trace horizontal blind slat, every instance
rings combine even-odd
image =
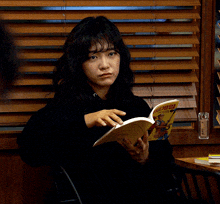
[[[197,57],[200,55],[199,54],[196,48],[161,48],[153,49],[155,48],[146,49],[142,48],[144,49],[130,49],[131,57],[134,58],[144,58],[163,57]],[[22,59],[57,59],[61,57],[63,55],[62,54],[61,50],[53,50],[55,51],[44,49],[46,50],[23,50],[20,52],[19,53],[19,57]]]
[[[196,35],[184,36],[185,35],[171,36],[152,36],[136,35],[134,36],[123,36],[123,39],[126,45],[160,45],[171,44],[199,44],[199,41]],[[61,36],[56,37],[50,36],[46,37],[26,36],[18,36],[20,37],[15,37],[15,42],[17,46],[61,46],[65,43],[66,37],[59,37]]]
[[[52,85],[52,79],[47,79],[46,77],[46,79],[30,78],[21,78],[23,79],[19,79],[14,82],[14,85],[17,86],[35,86],[39,85],[37,86],[42,85]]]
[[[128,10],[124,11],[120,10],[116,11],[111,10],[109,11],[84,11],[53,11],[49,10],[45,11],[15,11],[8,11],[0,10],[0,15],[1,15],[3,19],[14,20],[71,20],[75,19],[77,20],[85,18],[89,16],[105,16],[109,19],[154,19],[152,20],[159,19],[200,19],[200,16],[197,11],[191,10],[181,10],[181,12],[175,10],[163,11],[145,11],[139,10],[138,12],[136,11],[132,11]]]
[[[188,97],[186,98],[180,97],[176,98],[157,98],[151,99],[153,98],[147,99],[144,100],[149,104],[150,108],[152,108],[159,104],[168,100],[174,99],[178,99],[179,100],[178,109],[183,109],[196,108],[197,106],[196,102],[195,97]]]
[[[148,60],[150,61],[132,61],[131,64],[131,69],[135,71],[140,70],[184,70],[195,69],[199,69],[199,67],[195,60],[175,60],[165,61],[167,60],[159,61],[154,61]]]
[[[198,57],[199,55],[198,50],[197,52],[196,48],[162,48],[158,48],[156,49],[130,49],[131,55],[131,57],[135,58],[142,57],[152,57],[150,58],[157,57]]]
[[[140,74],[135,73],[135,83],[178,83],[180,82],[185,83],[194,82],[198,82],[198,79],[194,71],[189,73],[175,74],[159,74],[155,73],[149,74],[144,73]]]
[[[120,32],[125,33],[146,32],[164,32],[168,33],[173,32],[199,32],[199,26],[197,22],[193,22],[181,23],[171,22],[173,23],[115,23],[115,24],[119,29]],[[42,33],[49,34],[53,33],[53,34],[57,33],[59,34],[61,33],[68,34],[76,24],[74,23],[68,24],[56,23],[58,24],[52,23],[47,23],[49,24],[41,23],[37,24],[33,22],[32,24],[20,23],[15,24],[13,23],[9,23],[8,26],[11,32],[14,33],[21,34]]]
[[[27,100],[32,99],[46,99],[53,98],[54,94],[53,92],[49,90],[45,90],[44,88],[40,88],[38,87],[36,88],[32,86],[31,88],[25,87],[15,87],[8,93],[7,98],[8,99],[12,100],[19,99]]]
[[[138,96],[143,97],[159,97],[163,96],[167,97],[188,96],[197,95],[197,94],[194,82],[193,84],[177,85],[179,84],[171,85],[164,85],[163,87],[153,84],[149,85],[145,85],[139,86],[141,85],[135,85],[133,88],[133,93]],[[21,87],[16,87],[12,89],[10,93],[8,93],[7,98],[10,99],[43,99],[52,98],[54,94],[52,91],[48,91],[38,87],[34,88],[33,85],[31,88]]]
[[[33,113],[29,113],[25,114],[24,113],[20,114],[16,113],[18,114],[12,114],[6,113],[4,114],[0,114],[0,126],[14,126],[14,127],[18,126],[18,127],[20,126],[24,126],[26,123],[30,118]]]
[[[13,104],[11,103],[7,105],[8,104],[0,104],[0,109],[1,107],[0,113],[10,113],[10,112],[14,113],[19,112],[17,113],[21,112],[25,113],[26,112],[35,112],[42,108],[46,105],[46,102],[39,104],[39,101],[38,103],[28,104],[19,102],[17,103],[13,103]]]
[[[61,57],[62,56],[62,52],[60,51],[46,50],[42,50],[42,51],[35,49],[37,50],[21,50],[18,54],[19,58],[24,59],[57,59]]]
[[[198,82],[198,79],[194,71],[190,73],[186,73],[168,74],[150,73],[152,74],[142,73],[135,73],[135,83],[177,83],[181,81],[182,82]],[[19,79],[13,84],[22,86],[27,85],[51,85],[52,83],[52,79],[48,78],[22,78],[24,79]]]
[[[134,1],[130,0],[126,1],[122,0],[116,1],[118,0],[108,1],[100,1],[94,0],[90,1],[86,0],[78,1],[67,0],[66,5],[69,6],[78,6],[83,5],[81,6],[86,6],[90,5],[95,6],[101,5],[102,6],[106,5],[119,6],[159,6],[199,6],[201,5],[199,0],[181,0],[175,1],[165,0],[154,0],[156,1],[148,0],[138,0]]]
[[[196,96],[197,94],[195,83],[190,83],[186,84],[165,84],[162,86],[158,84],[142,85],[135,85],[133,88],[133,93],[138,96],[143,97],[175,97],[175,98],[179,96]]]
[[[194,60],[168,60],[170,61],[162,60],[158,61],[152,60],[145,61],[143,60],[140,60],[136,61],[131,61],[131,68],[133,71],[142,70],[184,70],[195,69],[199,69],[199,67],[196,61]],[[29,72],[44,73],[52,73],[55,67],[52,63],[48,65],[49,64],[45,65],[44,64],[40,65],[31,63],[27,63],[26,65],[20,67],[19,70],[21,72],[25,72],[25,73]]]
[[[28,72],[45,73],[50,73],[54,70],[55,66],[55,65],[52,64],[54,63],[46,64],[46,65],[43,63],[37,63],[35,64],[31,63],[27,63],[19,68],[19,72],[23,73],[23,72],[27,73]]]
[[[196,35],[188,36],[179,35],[177,36],[167,36],[163,35],[165,36],[123,36],[123,37],[125,44],[130,45],[161,45],[184,44],[199,44],[199,41]]]
[[[175,120],[177,122],[185,121],[188,122],[193,122],[197,121],[197,114],[196,109],[185,109],[187,110],[183,109],[185,110],[179,109],[181,110],[176,111]]]
[[[0,6],[51,6],[100,6],[200,6],[200,4],[199,0],[193,0],[189,1],[189,0],[168,1],[161,0],[153,1],[140,0],[132,1],[126,0],[128,1],[120,0],[103,1],[93,0],[80,0],[76,1],[66,0],[65,2],[60,0],[58,1],[55,0],[51,1],[39,1],[41,0],[28,1],[20,0],[22,1],[16,0],[6,0],[8,1],[2,0],[4,1],[0,1]]]
[[[65,6],[65,5],[64,1],[58,0],[60,1],[54,0],[54,1],[34,0],[30,1],[20,0],[22,1],[18,0],[1,0],[0,2],[0,6],[9,6],[18,7],[16,6],[21,7],[28,7],[26,6],[32,7],[32,6],[36,7],[53,6]]]

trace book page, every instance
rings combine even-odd
[[[136,143],[138,138],[143,136],[152,125],[154,122],[147,118],[141,117],[136,117],[138,118],[133,118],[126,121],[121,125],[116,125],[118,126],[114,127],[100,138],[100,139],[95,142],[93,146],[96,146],[103,143],[114,141],[119,141],[124,138],[128,138],[131,142],[133,144],[135,144]]]

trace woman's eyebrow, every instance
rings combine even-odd
[[[94,53],[103,52],[114,50],[116,50],[114,48],[108,48],[106,49],[96,50],[92,50],[88,52],[90,53]]]

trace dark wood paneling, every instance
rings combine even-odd
[[[173,145],[173,156],[176,158],[196,157],[207,157],[209,153],[219,153],[220,151],[220,145],[218,144],[214,145]]]
[[[11,151],[0,151],[0,167],[1,165],[0,172],[0,204],[43,204],[45,195],[49,192],[50,188],[51,188],[52,180],[48,173],[50,169],[47,167],[33,168],[29,166],[22,161],[20,157],[15,150]]]

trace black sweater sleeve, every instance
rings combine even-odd
[[[59,108],[47,105],[47,106],[40,110],[30,118],[21,134],[17,139],[18,144],[21,158],[27,163],[32,166],[51,165],[57,162],[61,159],[65,157],[68,153],[67,149],[75,149],[68,146],[75,145],[71,141],[75,134],[77,135],[88,129],[86,125],[84,120],[84,116],[81,111],[76,108],[69,109],[63,106]]]

